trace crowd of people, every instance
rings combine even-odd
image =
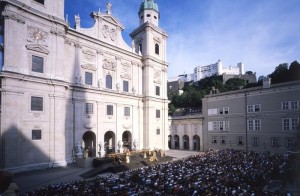
[[[288,159],[287,155],[272,154],[236,151],[232,150],[224,150],[220,151],[203,153],[189,158],[137,169],[124,172],[120,174],[118,178],[114,176],[98,177],[88,180],[65,183],[49,186],[27,193],[28,196],[39,195],[190,195],[194,196],[199,195],[262,195],[264,185],[272,178],[277,178],[286,166]]]

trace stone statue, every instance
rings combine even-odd
[[[117,83],[116,85],[117,91],[120,91],[120,83]]]
[[[83,156],[83,149],[80,143],[81,142],[77,142],[76,150],[74,151],[76,151],[76,155],[78,158],[82,158]]]
[[[103,147],[103,145],[101,141],[99,144],[99,150],[100,152]]]
[[[137,148],[137,142],[138,141],[134,140],[133,144],[135,151]]]
[[[107,13],[110,14],[111,14],[111,9],[112,5],[109,1],[107,4]]]
[[[136,93],[136,87],[134,85],[132,89],[134,96]]]
[[[80,18],[79,14],[77,15],[75,15],[75,29],[80,29]]]
[[[103,85],[102,80],[100,78],[97,83],[99,89],[101,89]]]
[[[81,76],[82,75],[78,74],[75,79],[76,81],[76,83],[81,83]]]
[[[123,143],[124,142],[120,141],[118,143],[118,148],[120,151],[121,153],[121,149],[123,145]]]

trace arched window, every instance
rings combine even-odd
[[[155,54],[159,55],[159,45],[157,44],[155,44]]]
[[[106,88],[111,89],[112,89],[112,77],[110,75],[106,75]]]
[[[142,53],[142,44],[139,44],[139,52]]]

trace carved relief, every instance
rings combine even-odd
[[[80,66],[83,68],[86,69],[93,71],[96,71],[97,69],[95,65],[91,64],[84,64]]]
[[[44,47],[38,44],[27,44],[26,47],[28,50],[31,50],[47,54],[51,53],[50,52],[50,51]]]
[[[121,76],[122,79],[126,79],[131,80],[132,79],[131,74],[127,73],[123,73]]]
[[[48,33],[47,33],[39,28],[31,26],[28,26],[28,32],[27,41],[29,42],[33,42],[39,44],[40,44],[47,47],[48,45],[47,46],[48,37]]]
[[[110,36],[112,41],[115,41],[117,36],[116,30],[115,29],[111,29],[110,32]]]
[[[109,70],[115,71],[116,69],[116,62],[112,60],[105,58],[103,61],[103,68]]]
[[[161,39],[159,37],[155,37],[153,38],[155,42],[160,43],[161,43]]]
[[[93,62],[95,61],[96,55],[93,51],[89,50],[83,50],[84,58],[84,60],[88,61]]]
[[[103,25],[102,30],[103,35],[106,39],[109,35],[109,27],[107,25]]]

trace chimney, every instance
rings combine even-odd
[[[267,77],[264,77],[263,82],[263,88],[270,88],[271,86],[271,78]]]

